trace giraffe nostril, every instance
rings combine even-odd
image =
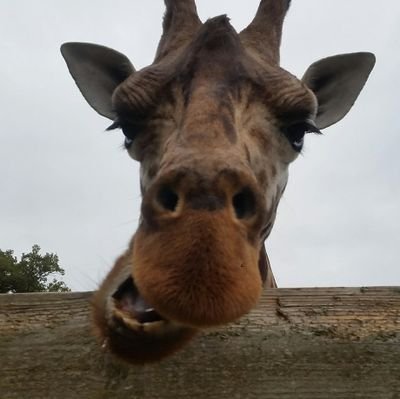
[[[250,188],[246,187],[233,196],[232,202],[235,212],[237,219],[243,219],[252,217],[256,212],[256,200],[254,194]]]
[[[171,212],[175,212],[179,199],[178,195],[171,188],[167,186],[162,186],[158,192],[157,196],[157,200],[160,205],[166,210]]]

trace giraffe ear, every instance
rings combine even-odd
[[[371,53],[354,53],[338,55],[326,58],[316,62],[309,67],[302,79],[302,80],[314,93],[318,100],[318,111],[316,119],[316,124],[319,129],[325,128],[341,120],[349,111],[353,105],[367,80],[375,64],[375,56]]]
[[[101,115],[113,120],[115,119],[115,113],[112,107],[112,95],[117,86],[135,71],[134,68],[126,56],[112,49],[99,45],[87,43],[64,43],[61,47],[61,52],[67,64],[69,70],[79,89],[89,105]]]

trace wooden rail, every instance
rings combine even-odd
[[[265,292],[257,309],[237,323],[204,334],[193,341],[187,348],[176,355],[156,365],[130,366],[116,360],[102,350],[90,333],[88,293],[0,295],[0,399],[7,399],[69,399],[183,398],[220,399],[229,398],[268,399],[272,398],[287,399],[354,399],[400,399],[400,287],[372,288],[357,288],[275,289]]]

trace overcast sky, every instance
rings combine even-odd
[[[137,226],[140,200],[137,164],[121,149],[122,135],[118,132],[104,133],[109,121],[96,114],[83,99],[69,74],[59,51],[59,46],[65,41],[84,41],[102,44],[124,52],[138,69],[151,63],[160,34],[164,6],[161,0],[142,1],[68,0],[2,0],[0,17],[0,118],[1,122],[0,141],[0,248],[28,252],[33,244],[39,244],[45,251],[57,253],[66,272],[65,282],[75,290],[94,290],[124,248]],[[400,67],[400,5],[398,0],[387,0],[383,3],[370,0],[294,0],[285,24],[282,51],[282,66],[300,77],[308,65],[320,58],[340,53],[371,50],[377,57],[377,65],[355,106],[343,121],[324,131],[324,136],[308,136],[304,153],[291,167],[288,188],[281,202],[275,227],[266,245],[279,286],[333,286],[400,285],[399,257],[400,239],[400,119],[399,115]],[[254,15],[259,0],[197,0],[201,19],[225,13],[231,17],[232,24],[239,30],[245,27]]]

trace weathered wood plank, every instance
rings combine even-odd
[[[160,364],[140,367],[127,366],[103,352],[90,334],[89,311],[89,293],[0,295],[0,399],[73,398],[92,399],[153,398],[213,398],[346,399],[354,398],[373,399],[400,399],[400,287],[377,288],[275,289],[265,293],[257,309],[239,322],[198,337],[186,349]]]

